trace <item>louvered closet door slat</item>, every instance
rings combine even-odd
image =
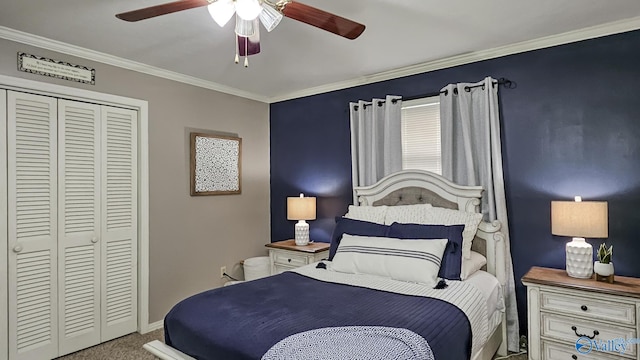
[[[137,330],[137,128],[137,111],[102,106],[102,175],[101,235],[102,257],[102,338],[103,342],[133,332]]]
[[[14,360],[50,359],[58,356],[57,281],[57,153],[57,99],[48,97],[7,91],[7,104],[8,234],[9,332],[9,359]]]
[[[98,344],[101,340],[100,307],[100,214],[100,149],[100,106],[96,105],[65,100],[58,100],[58,135],[59,143],[58,170],[59,174],[58,195],[58,207],[59,219],[58,232],[59,286],[59,330],[60,356]]]

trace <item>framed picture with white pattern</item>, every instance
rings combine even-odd
[[[238,137],[191,132],[190,135],[190,162],[191,192],[191,196],[241,194],[241,145],[242,139]]]

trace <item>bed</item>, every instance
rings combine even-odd
[[[349,256],[367,256],[360,254],[348,254],[347,248],[366,238],[345,233],[341,236],[343,243],[332,250],[333,261],[326,261],[265,278],[204,292],[193,296],[177,304],[165,318],[165,343],[154,340],[143,347],[160,359],[189,360],[284,358],[289,356],[269,356],[287,351],[315,351],[314,347],[338,349],[340,341],[351,347],[354,341],[373,341],[367,347],[380,346],[384,350],[382,339],[413,346],[415,351],[428,351],[435,360],[461,359],[488,360],[497,354],[506,354],[506,322],[504,317],[502,288],[506,282],[504,244],[499,222],[491,223],[480,221],[471,246],[472,253],[482,254],[486,260],[484,269],[472,273],[463,281],[441,281],[434,287],[371,274],[337,271]],[[344,217],[363,211],[387,209],[397,212],[422,207],[459,210],[477,214],[482,192],[482,187],[456,185],[438,175],[421,171],[402,171],[383,178],[373,186],[354,188],[354,205]],[[405,226],[395,221],[385,227]]]

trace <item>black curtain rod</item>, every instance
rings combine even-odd
[[[448,90],[424,94],[408,97],[404,97],[400,100],[407,101],[425,98],[437,96],[441,94],[448,95]],[[505,78],[500,78],[492,82],[493,86],[498,85],[503,85],[505,88],[512,89],[516,87],[516,84],[510,80]],[[484,89],[485,84],[477,84],[479,85],[467,86],[463,89],[468,93],[472,88],[481,87]],[[377,102],[377,106],[381,106],[387,101],[381,100]],[[456,87],[453,92],[455,96],[459,93]],[[398,99],[393,99],[392,102],[393,104],[397,103]],[[365,108],[374,104],[365,104],[364,106]],[[353,110],[358,111],[358,106],[355,106]]]

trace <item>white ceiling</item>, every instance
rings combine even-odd
[[[234,49],[233,20],[223,28],[217,27],[204,7],[167,15],[134,23],[118,20],[114,14],[167,2],[161,0],[0,0],[0,26],[32,34],[195,78],[208,87],[266,101],[289,98],[347,84],[363,83],[381,78],[374,75],[418,65],[467,54],[474,54],[508,45],[614,22],[630,28],[640,28],[640,0],[535,0],[459,0],[455,1],[411,0],[306,0],[302,2],[365,24],[367,28],[361,37],[352,41],[287,18],[271,33],[261,32],[262,53],[250,58],[249,69],[234,63]]]

